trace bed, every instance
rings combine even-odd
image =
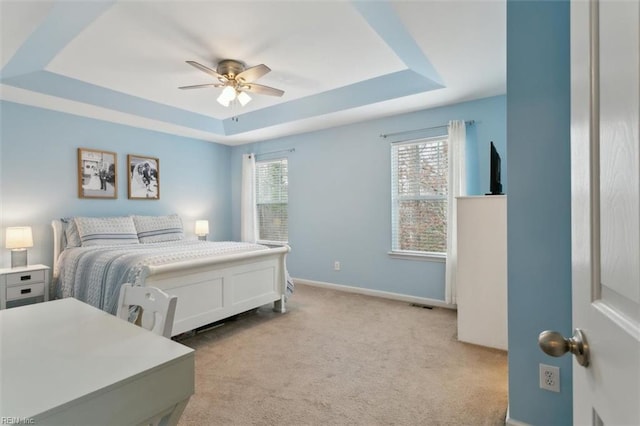
[[[52,221],[54,237],[53,298],[74,297],[105,311],[115,314],[120,286],[126,282],[157,287],[170,294],[179,297],[172,332],[174,336],[273,302],[275,311],[284,313],[286,299],[292,291],[292,283],[288,278],[285,261],[289,246],[270,248],[262,245],[236,242],[208,242],[167,236],[168,228],[177,235],[183,235],[181,219],[174,215],[161,217],[81,218],[56,219]],[[164,223],[163,233],[153,229],[144,231],[139,223]],[[139,218],[133,231],[127,218]],[[75,228],[82,238],[73,243],[77,236],[69,232]],[[116,221],[119,232],[109,233]]]

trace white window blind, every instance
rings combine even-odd
[[[258,223],[258,240],[272,242],[288,242],[288,171],[287,158],[256,162],[256,207]]]
[[[447,205],[448,183],[448,141],[446,136],[392,144],[392,252],[410,252],[446,254],[447,248]]]

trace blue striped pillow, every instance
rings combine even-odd
[[[170,241],[180,240],[184,238],[183,224],[181,219],[177,214],[165,216],[132,216],[140,243],[148,243]]]
[[[75,222],[77,226],[82,246],[111,245],[116,245],[139,244],[137,233],[132,217],[107,217],[103,218],[83,217],[76,217]]]

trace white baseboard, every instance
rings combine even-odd
[[[508,426],[531,426],[529,424],[515,420],[510,417],[509,408],[508,406],[505,422],[505,425]]]
[[[329,288],[335,290],[389,299],[412,303],[421,305],[439,307],[450,309],[457,309],[456,305],[449,304],[441,300],[419,297],[371,289],[324,282],[297,278],[293,278],[294,283],[318,287]]]

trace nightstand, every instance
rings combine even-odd
[[[50,268],[45,265],[37,264],[39,265],[30,265],[25,267],[9,268],[0,269],[0,309],[10,308],[49,300],[49,276]]]

